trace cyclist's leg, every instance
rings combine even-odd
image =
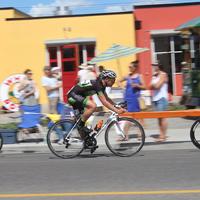
[[[95,112],[96,108],[97,107],[95,102],[88,97],[86,98],[85,99],[83,103],[84,109],[84,111],[81,118],[83,122],[86,122],[93,113]]]
[[[68,102],[76,109],[81,110],[79,111],[83,110],[83,113],[80,119],[77,124],[77,126],[81,135],[83,138],[88,135],[91,131],[91,130],[86,127],[85,128],[85,123],[87,120],[92,114],[95,110],[96,109],[96,105],[92,100],[91,101],[89,96],[87,97],[83,97],[72,92],[68,98]]]
[[[90,98],[86,98],[84,101],[83,105],[84,109],[84,111],[79,122],[78,121],[79,130],[80,134],[84,137],[82,138],[86,138],[89,134],[90,133],[92,132],[92,129],[88,129],[85,125],[86,122],[93,113],[94,112],[96,108],[96,104],[91,100],[88,99]]]

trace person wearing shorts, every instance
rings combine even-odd
[[[122,114],[126,110],[122,108],[117,108],[115,107],[115,103],[108,97],[105,91],[106,86],[107,87],[112,87],[115,82],[116,77],[116,73],[110,70],[104,70],[100,75],[97,79],[98,80],[89,80],[79,83],[73,87],[72,88],[68,93],[67,95],[68,99],[68,103],[73,106],[73,108],[83,112],[77,126],[78,126],[79,131],[81,134],[81,136],[85,138],[91,131],[92,130],[85,127],[85,123],[93,113],[97,107],[95,103],[91,97],[92,95],[97,94],[100,100],[104,106],[113,111],[119,114]]]
[[[163,71],[162,66],[160,63],[151,64],[154,66],[154,73],[152,79],[150,88],[152,89],[152,99],[155,112],[156,111],[163,111],[167,110],[168,104],[168,78],[167,74]],[[157,142],[162,142],[166,141],[167,138],[166,133],[168,124],[167,123],[167,119],[165,118],[159,118],[158,121],[160,132],[160,134],[156,141]]]

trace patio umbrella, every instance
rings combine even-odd
[[[188,22],[185,23],[177,27],[175,30],[180,31],[181,30],[185,30],[191,28],[200,28],[200,16],[198,17],[193,19],[188,21]]]
[[[112,46],[105,51],[100,54],[89,61],[89,63],[93,64],[109,60],[115,59],[126,56],[133,54],[135,54],[143,52],[149,50],[148,48],[131,47],[124,46],[117,44],[113,44]]]

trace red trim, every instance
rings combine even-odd
[[[61,52],[61,56],[62,68],[62,72],[63,90],[63,94],[64,100],[66,103],[66,94],[72,86],[76,84],[77,76],[79,61],[79,50],[78,45],[74,44],[70,44],[72,45],[65,45],[61,47],[60,46]],[[63,53],[64,49],[73,49],[74,53],[74,57],[68,58],[63,58]],[[66,69],[64,69],[64,62],[74,62],[74,70],[72,71],[66,71]]]

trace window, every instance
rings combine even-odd
[[[63,58],[70,58],[75,56],[74,53],[73,49],[71,48],[67,48],[69,49],[63,49]]]
[[[80,64],[84,63],[84,56],[83,49],[83,45],[79,45],[79,62]]]
[[[95,45],[93,44],[89,45],[86,45],[87,57],[87,61],[91,60],[94,56],[95,58]]]
[[[181,63],[183,60],[183,54],[181,53],[175,53],[175,64],[176,72],[178,73],[182,72],[182,67]]]
[[[159,36],[161,37],[157,36],[159,37],[155,37],[155,52],[169,52],[170,50],[170,37],[168,36],[161,36],[163,37]]]
[[[58,66],[57,61],[57,47],[50,47],[48,48],[49,56],[49,61],[50,61],[49,65],[52,67],[57,67]]]
[[[75,61],[63,61],[63,70],[64,72],[68,72],[75,71],[76,66]]]
[[[183,60],[183,50],[182,52],[183,44],[183,40],[180,36],[172,34],[171,35],[163,34],[165,35],[160,34],[162,35],[153,35],[152,38],[152,43],[154,51],[153,55],[155,60],[159,60],[162,65],[163,65],[164,69],[167,73],[169,78],[169,90],[170,92],[175,91],[174,83],[175,81],[175,73],[180,73],[182,69],[182,67],[181,63]]]
[[[56,67],[59,65],[60,65],[61,68],[63,65],[63,71],[73,71],[77,67],[76,65],[75,67],[73,62],[71,62],[72,66],[70,68],[70,63],[65,62],[66,60],[70,61],[70,58],[74,58],[76,57],[78,60],[78,64],[86,63],[86,62],[91,60],[94,56],[95,58],[95,50],[96,44],[94,43],[83,43],[79,44],[74,44],[78,46],[78,51],[75,56],[75,51],[74,52],[73,48],[62,48],[66,45],[60,45],[53,47],[48,47],[49,65],[52,67]],[[71,45],[70,43],[69,45]],[[59,52],[60,50],[60,54]],[[58,64],[59,62],[60,64]]]
[[[174,36],[174,44],[175,48],[174,46],[175,51],[181,51],[182,49],[183,42],[183,38],[182,38],[179,36]]]
[[[90,61],[94,56],[95,58],[95,44],[82,44],[84,45],[79,45],[79,58],[80,64],[85,63],[88,61]]]

